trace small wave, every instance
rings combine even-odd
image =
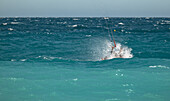
[[[68,25],[68,27],[76,28],[80,29],[78,28],[82,29],[80,28],[86,28],[88,27],[84,25],[80,25],[74,24],[76,25]]]
[[[76,21],[76,20],[80,20],[78,19],[72,19]]]
[[[15,29],[9,28],[8,29],[9,31],[13,31]]]
[[[3,78],[6,79],[13,81],[22,80],[25,78],[18,78],[13,77],[9,78]]]
[[[57,57],[45,56],[39,56],[34,58],[36,58],[36,59],[49,60],[59,59],[61,59]]]
[[[14,59],[9,60],[13,62],[16,61],[22,61],[23,62],[27,60],[28,59],[20,59],[18,60]]]
[[[15,59],[11,59],[11,61],[17,61]]]
[[[124,23],[120,22],[121,23],[117,23],[120,25],[124,25]]]
[[[150,17],[145,17],[145,19],[150,19]]]
[[[159,26],[157,24],[153,24],[153,26]]]
[[[21,24],[21,22],[11,22],[11,24]]]
[[[79,78],[74,78],[73,81],[77,81],[78,79]]]
[[[166,20],[165,22],[166,24],[170,24],[170,21]]]
[[[169,25],[170,23],[159,23],[162,25]]]
[[[169,69],[169,67],[160,65],[155,65],[153,66],[149,66],[149,68],[160,68]]]
[[[91,35],[86,35],[86,37],[91,37]]]
[[[114,99],[107,99],[104,101],[120,101],[120,99],[116,98],[112,98]]]
[[[78,26],[79,25],[68,25],[68,27],[73,27],[74,28]]]
[[[6,26],[8,23],[2,23],[2,25]]]
[[[77,27],[79,25],[72,25],[72,27]]]
[[[67,22],[57,22],[57,24],[67,24]]]
[[[26,61],[28,59],[20,59],[20,61]]]
[[[104,17],[104,19],[110,19],[108,17]]]

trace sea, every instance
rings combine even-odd
[[[0,17],[0,101],[170,101],[170,18],[166,17],[85,17]],[[114,45],[113,38],[115,40],[116,46],[113,51],[115,55],[111,54],[111,50]]]

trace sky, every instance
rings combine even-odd
[[[0,16],[3,17],[15,16],[28,17],[104,17],[154,17],[170,17],[170,0],[0,0]]]

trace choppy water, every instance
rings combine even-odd
[[[0,18],[0,100],[5,101],[169,101],[170,87],[170,22],[170,18],[109,18],[106,23],[105,18]],[[118,48],[123,47],[126,54],[124,54],[125,57],[132,56],[131,58],[117,58],[101,61],[101,57],[110,56],[110,53],[112,42],[110,42],[107,28],[108,26],[113,29],[115,29],[114,36]]]

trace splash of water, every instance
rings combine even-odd
[[[120,44],[122,43],[117,43],[117,45],[113,50],[113,52],[111,52],[112,46],[113,43],[108,41],[106,41],[105,45],[106,43],[106,47],[104,48],[106,48],[103,53],[103,56],[106,56],[103,58],[107,59],[120,58],[132,58],[133,56],[132,52],[131,54],[132,49],[127,47],[128,46],[124,46]]]

